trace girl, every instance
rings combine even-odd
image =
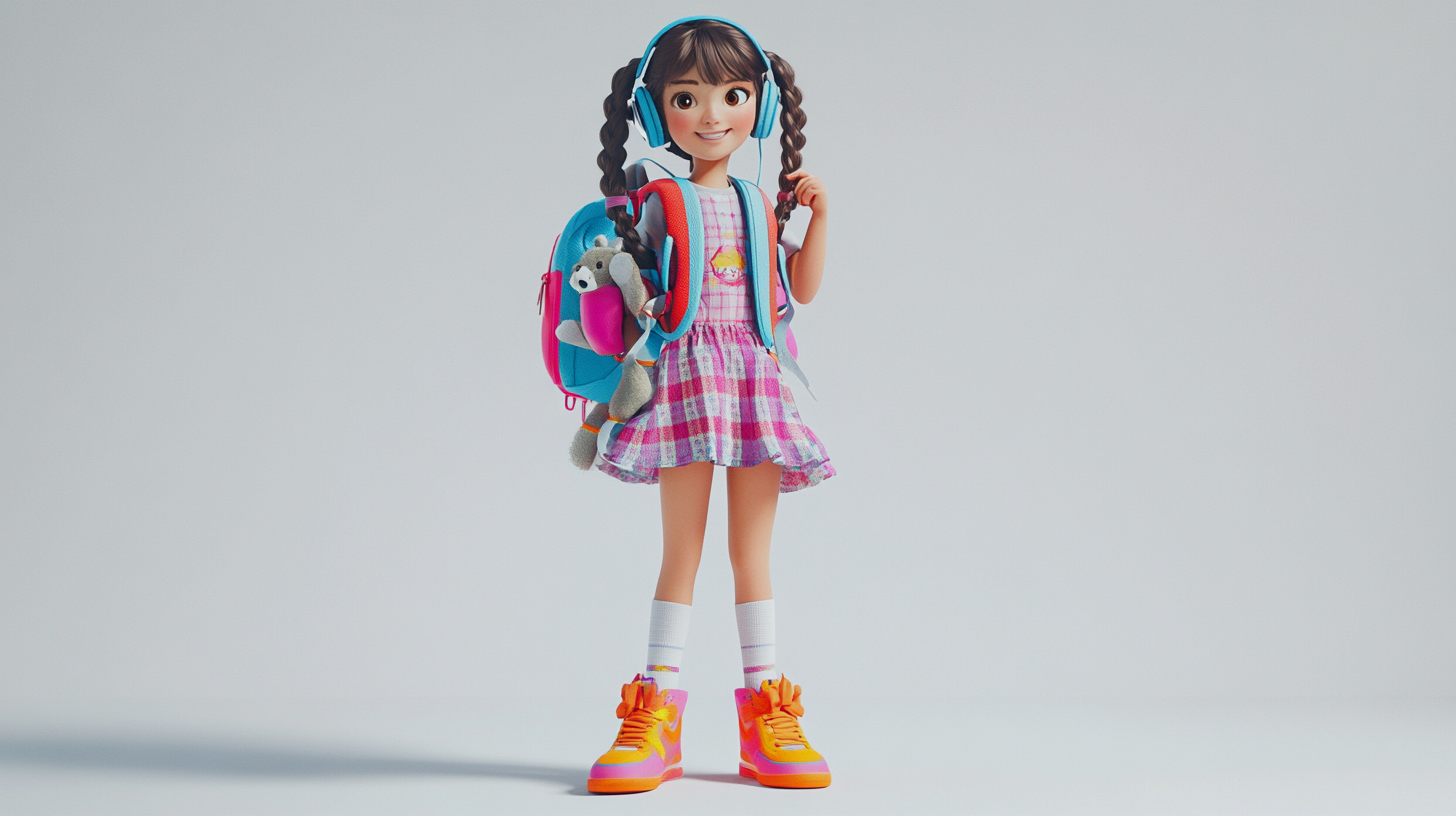
[[[831,781],[826,762],[808,743],[798,723],[800,689],[776,673],[774,612],[769,573],[769,550],[778,494],[810,487],[835,473],[821,444],[801,420],[778,366],[758,334],[745,267],[745,212],[727,173],[729,157],[750,135],[767,136],[772,124],[774,93],[780,98],[783,151],[776,216],[792,294],[801,304],[811,301],[820,286],[826,250],[827,199],[822,182],[800,169],[804,117],[791,66],[777,55],[763,52],[743,28],[720,18],[692,18],[672,24],[660,33],[641,60],[634,59],[616,73],[606,101],[598,164],[609,205],[628,193],[624,168],[629,117],[669,141],[668,150],[692,163],[690,179],[701,206],[706,242],[700,305],[687,333],[663,345],[656,364],[658,381],[653,401],[621,427],[598,468],[622,481],[660,484],[663,530],[663,557],[651,615],[646,671],[624,687],[617,715],[622,721],[614,745],[592,766],[588,786],[594,792],[645,791],[681,774],[680,727],[687,694],[677,686],[703,540],[714,464],[727,466],[728,533],[745,682],[737,692],[742,775],[774,787],[824,787]],[[663,202],[654,194],[645,201],[637,223],[624,205],[608,208],[624,246],[644,269],[656,267],[666,230]],[[801,242],[781,235],[797,203],[809,207],[813,216]],[[635,88],[644,86],[656,110],[647,107]]]

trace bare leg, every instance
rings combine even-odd
[[[764,462],[750,468],[729,467],[727,472],[729,554],[735,582],[735,604],[772,599],[769,558],[772,533],[776,511],[782,467],[771,462]]]
[[[691,605],[696,574],[701,559],[714,466],[708,462],[696,462],[684,466],[660,469],[659,476],[663,531],[663,556],[655,600]]]

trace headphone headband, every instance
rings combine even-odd
[[[723,23],[740,31],[750,42],[759,56],[764,66],[766,72],[771,78],[772,68],[766,54],[752,34],[735,22],[722,17],[705,15],[682,18],[671,23],[662,29],[649,41],[635,75],[634,79],[640,82],[645,78],[646,69],[656,45],[662,36],[672,29],[687,22],[706,21],[713,21]]]
[[[661,37],[674,28],[687,22],[712,21],[726,24],[741,32],[749,41],[760,58],[764,67],[762,90],[757,120],[752,136],[761,140],[771,135],[778,104],[778,90],[774,82],[772,66],[766,54],[752,34],[739,24],[725,18],[705,15],[681,18],[661,29],[649,42],[635,72],[633,88],[629,101],[633,123],[651,148],[667,144],[668,138],[662,117],[645,85],[645,75],[657,44]]]

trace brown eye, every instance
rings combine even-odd
[[[735,88],[728,91],[725,100],[729,106],[735,106],[743,104],[749,100],[750,94],[746,89],[740,88]]]
[[[692,108],[696,102],[690,93],[684,92],[680,92],[673,97],[672,103],[675,108],[682,110],[686,110]]]

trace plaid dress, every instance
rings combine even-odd
[[[783,466],[779,492],[786,493],[810,487],[835,474],[826,451],[798,414],[793,397],[757,333],[745,271],[743,218],[736,193],[727,189],[721,194],[700,190],[708,258],[697,316],[687,333],[663,346],[656,364],[657,386],[652,401],[621,427],[597,468],[624,482],[651,484],[658,481],[657,469],[704,461],[726,466],[750,467],[770,460]]]

